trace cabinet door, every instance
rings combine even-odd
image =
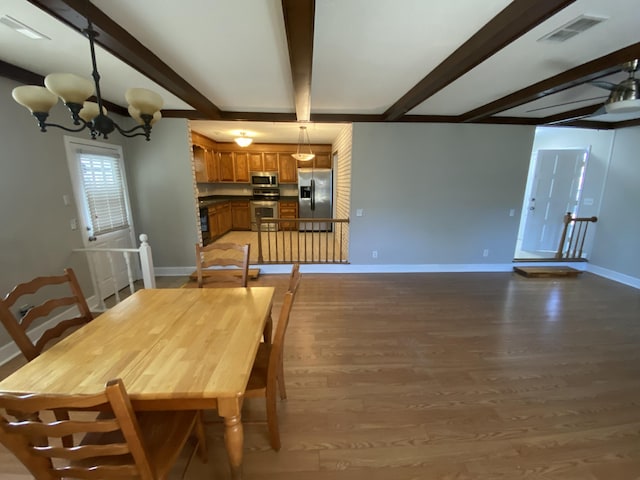
[[[262,153],[257,153],[251,152],[253,153],[249,153],[249,172],[260,171],[264,171],[263,160]]]
[[[279,183],[297,183],[297,163],[295,159],[289,154],[283,154],[279,154]]]
[[[205,151],[205,159],[207,175],[208,182],[219,182],[218,159],[215,152],[209,149]]]
[[[289,218],[294,219],[298,217],[298,203],[294,201],[279,201],[279,214],[280,218]],[[281,222],[280,227],[283,230],[297,230],[297,222]]]
[[[276,153],[264,153],[263,166],[264,164],[264,171],[278,171],[278,154]]]
[[[214,206],[210,206],[208,209],[209,224],[210,234],[212,240],[219,236],[220,232],[218,224],[218,217]]]
[[[205,150],[198,146],[193,146],[193,151],[196,183],[204,183],[208,181],[207,175],[205,154]]]
[[[250,209],[248,201],[231,201],[232,230],[251,230],[250,213]]]
[[[331,154],[329,153],[318,153],[314,159],[314,168],[325,168],[323,169],[329,168],[329,170],[332,166],[332,161]]]
[[[245,152],[235,152],[233,161],[234,169],[234,181],[237,183],[249,183],[249,175],[248,154]]]
[[[229,202],[224,202],[226,203],[216,205],[216,209],[218,217],[218,223],[221,236],[231,230],[232,226],[231,210]]]
[[[229,152],[219,152],[218,156],[219,176],[219,180],[222,182],[234,182],[234,176],[233,153]]]

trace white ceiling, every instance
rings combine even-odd
[[[315,0],[311,95],[311,114],[380,115],[384,113],[503,9],[513,3],[508,0]],[[162,3],[152,0],[92,0],[93,4],[150,50],[215,106],[240,118],[280,114],[295,118],[295,95],[281,0],[185,0]],[[512,93],[640,41],[638,0],[577,0],[410,109],[409,115],[461,115]],[[91,70],[88,42],[82,35],[25,0],[1,0],[0,16],[9,15],[47,36],[52,40],[31,40],[0,23],[0,60],[43,76],[54,71],[68,71],[87,76]],[[97,58],[104,98],[124,107],[124,93],[128,87],[139,86],[159,91],[164,100],[165,117],[171,109],[196,113],[182,94],[172,93],[111,54],[98,47]],[[586,83],[497,113],[496,117],[542,118],[586,106],[602,104],[609,92]],[[262,122],[193,120],[192,129],[219,141],[230,141],[238,131],[245,131],[258,142],[297,142],[299,123],[266,120]],[[563,43],[537,41],[544,35],[582,14],[604,17],[608,20]],[[345,124],[308,123],[311,143],[330,143]],[[636,115],[597,117],[602,121],[617,121],[640,116]],[[619,72],[606,79],[617,83],[627,75]]]

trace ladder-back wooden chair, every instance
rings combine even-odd
[[[290,278],[289,290],[285,294],[272,344],[265,342],[260,344],[245,393],[246,398],[264,397],[266,401],[267,422],[271,447],[277,451],[281,446],[277,413],[277,392],[279,388],[281,399],[286,399],[286,393],[283,374],[283,349],[286,330],[288,326],[291,311],[301,278],[299,270],[299,265],[295,265]]]
[[[200,411],[170,411],[134,412],[129,397],[121,380],[117,379],[108,382],[104,391],[94,395],[41,395],[37,394],[17,395],[0,392],[0,407],[14,412],[20,412],[19,418],[11,419],[0,415],[0,442],[17,457],[37,480],[48,480],[63,478],[101,479],[112,478],[137,478],[143,480],[164,479],[178,457],[190,435],[195,432],[199,442],[198,453],[206,463],[206,446]],[[51,416],[47,411],[62,408],[71,410],[80,417],[72,420],[48,422],[42,419]],[[60,439],[64,436],[72,436],[75,444],[69,448],[60,445]]]
[[[196,279],[198,288],[215,287],[247,287],[249,266],[250,244],[220,243],[213,243],[203,247],[196,243]]]
[[[64,334],[68,329],[88,323],[93,318],[80,287],[74,272],[71,268],[66,268],[63,275],[38,277],[30,281],[22,283],[14,287],[0,302],[0,320],[19,348],[29,362],[40,354],[48,343]],[[34,341],[27,335],[27,331],[34,321],[53,314],[57,316],[67,313],[71,309],[71,313],[58,320],[55,325],[48,328]],[[23,304],[30,305],[37,302],[40,304],[30,307],[22,316],[16,309]],[[71,308],[77,307],[77,312]],[[63,308],[66,310],[57,310]]]

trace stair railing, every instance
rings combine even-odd
[[[560,242],[555,257],[556,259],[579,260],[583,260],[583,251],[588,228],[589,224],[597,222],[598,218],[594,216],[590,217],[573,217],[569,211],[563,218],[564,226]]]
[[[120,302],[119,287],[117,283],[114,255],[120,254],[123,256],[127,269],[128,282],[131,295],[135,292],[134,282],[135,282],[133,266],[131,260],[131,254],[135,254],[139,257],[140,267],[144,288],[156,288],[154,268],[151,248],[148,242],[148,236],[142,233],[139,237],[141,243],[139,248],[90,248],[74,249],[73,252],[83,252],[87,255],[88,261],[95,265],[96,255],[106,255],[110,269],[115,293],[116,304]],[[96,268],[92,268],[92,281],[95,293],[98,298],[99,308],[102,312],[107,309],[104,300],[99,281],[95,276]]]
[[[349,219],[343,219],[323,218],[319,219],[297,218],[259,218],[257,219],[258,235],[258,264],[267,264],[299,263],[308,264],[348,264],[347,251],[347,231],[349,224]]]

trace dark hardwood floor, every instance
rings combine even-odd
[[[292,314],[285,350],[285,370],[288,400],[279,403],[282,450],[276,453],[269,448],[263,400],[247,400],[244,408],[245,436],[244,474],[246,479],[315,480],[503,479],[628,480],[640,479],[640,291],[587,273],[577,278],[527,278],[511,273],[440,273],[430,274],[304,275]],[[229,475],[220,424],[214,412],[207,413],[210,463],[202,465],[197,457],[187,465],[185,479],[228,479]],[[12,457],[0,449],[0,479],[21,480],[29,478]],[[287,283],[286,275],[264,275],[250,285],[277,285],[278,291],[274,319]],[[174,475],[179,478],[186,463],[186,452]],[[18,364],[0,369],[4,375]]]

